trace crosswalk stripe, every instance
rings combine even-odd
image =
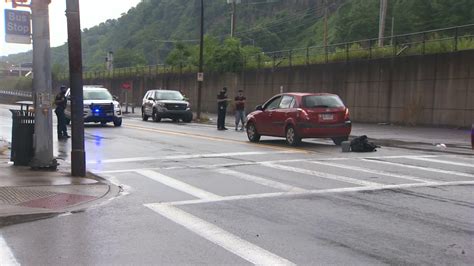
[[[215,225],[201,219],[170,205],[155,203],[144,205],[157,213],[182,226],[194,233],[238,256],[256,265],[296,265],[288,260],[270,252],[237,236],[226,231]]]
[[[165,203],[174,206],[184,205],[203,204],[208,203],[229,201],[246,200],[254,199],[273,198],[297,196],[324,194],[350,193],[353,192],[378,191],[386,190],[405,189],[415,188],[432,187],[455,186],[474,186],[474,181],[454,181],[452,182],[441,182],[419,183],[395,184],[376,186],[371,187],[367,186],[334,188],[315,190],[309,190],[306,192],[284,192],[264,193],[258,194],[238,195],[221,197],[220,199],[203,199],[178,201]]]
[[[418,160],[422,161],[433,162],[437,163],[453,165],[465,167],[469,167],[474,168],[474,164],[470,164],[457,162],[447,161],[435,159],[425,158],[417,157],[415,156],[411,157],[411,156],[407,158],[411,159]]]
[[[318,177],[328,179],[344,182],[363,186],[377,187],[383,185],[378,183],[367,181],[357,179],[343,176],[336,175],[304,169],[289,166],[273,164],[274,163],[261,163],[261,165],[272,168],[288,171],[304,174]]]
[[[136,170],[137,173],[141,175],[163,184],[167,186],[186,193],[191,195],[200,199],[218,199],[222,197],[220,196],[200,189],[170,177],[164,175],[154,171],[148,170]]]
[[[108,170],[103,170],[93,171],[94,173],[99,174],[115,173],[130,172],[134,172],[137,170],[147,169],[148,170],[172,170],[189,168],[210,169],[248,165],[257,165],[265,163],[285,163],[304,162],[314,160],[316,159],[312,158],[310,159],[285,159],[281,160],[259,161],[249,161],[232,163],[210,164],[209,163],[198,165],[178,165],[166,167],[136,168],[130,169]],[[402,155],[398,156],[381,156],[351,157],[343,158],[339,157],[333,158],[326,158],[318,159],[315,161],[341,161],[359,159],[386,159],[407,158],[411,155]],[[172,159],[172,156],[159,157],[153,158],[153,160],[168,159]],[[421,157],[425,158],[430,157],[438,157],[434,155],[421,155],[416,157]],[[186,157],[179,155],[177,156],[182,156],[180,159],[187,159],[193,157]],[[217,157],[221,157],[223,155],[216,154]],[[288,153],[287,151],[282,153]],[[194,155],[188,155],[191,156],[196,156]]]
[[[2,235],[0,235],[0,265],[9,265],[13,266],[20,265],[13,254],[11,250],[5,241]]]
[[[289,185],[276,181],[271,180],[256,176],[224,168],[225,169],[216,169],[215,171],[222,174],[237,177],[237,178],[249,181],[265,186],[285,191],[307,191],[307,190],[294,186]]]
[[[327,162],[314,161],[310,161],[310,163],[329,166],[345,169],[363,172],[392,177],[409,180],[419,182],[423,182],[427,183],[432,182],[436,182],[436,180],[426,179],[407,175],[397,174],[384,171],[368,169],[355,166],[344,165],[335,163]]]
[[[383,161],[375,159],[360,159],[363,161],[372,162],[382,164],[390,165],[408,168],[426,171],[440,173],[452,175],[454,175],[473,178],[474,176],[474,175],[460,172],[452,171],[445,170],[432,168],[417,166],[399,163],[398,163]]]

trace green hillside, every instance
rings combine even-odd
[[[142,0],[142,2],[118,19],[110,20],[83,31],[83,59],[86,70],[101,70],[105,68],[104,59],[108,51],[113,51],[119,67],[164,63],[166,58],[175,45],[173,41],[180,40],[185,44],[194,45],[199,37],[199,15],[200,1],[178,0]],[[241,4],[237,5],[237,22],[236,35],[244,45],[255,45],[265,51],[272,51],[318,45],[323,43],[323,28],[324,0],[242,0]],[[394,34],[400,34],[474,23],[474,0],[389,0],[386,28],[390,33],[392,17],[394,17]],[[329,44],[377,37],[378,30],[379,0],[327,0],[329,13]],[[206,0],[205,5],[205,33],[221,41],[229,36],[231,7],[223,0]],[[64,69],[67,65],[67,46],[52,48],[52,59],[55,69]],[[9,56],[7,60],[14,62],[24,62],[31,61],[31,52]]]

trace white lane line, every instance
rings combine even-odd
[[[457,162],[447,161],[435,159],[426,158],[422,158],[414,156],[412,158],[411,156],[406,158],[410,159],[419,160],[423,161],[439,163],[443,164],[456,165],[456,166],[469,167],[474,168],[474,164],[470,164]]]
[[[97,160],[93,160],[87,161],[87,164],[95,164],[112,163],[131,162],[156,160],[152,157],[134,157],[132,158],[123,158],[113,159]]]
[[[174,189],[184,192],[200,199],[218,199],[222,197],[220,196],[200,189],[180,181],[164,175],[154,171],[148,170],[138,170],[134,172],[163,184]]]
[[[215,171],[221,174],[233,176],[238,178],[241,179],[249,181],[265,186],[285,191],[307,191],[307,190],[294,186],[293,186],[276,181],[271,180],[256,176],[236,171],[229,169],[216,169]]]
[[[436,182],[436,180],[426,179],[407,175],[397,174],[384,171],[370,169],[353,166],[345,165],[334,163],[326,162],[310,161],[310,163],[328,166],[357,171],[375,174],[378,175],[382,175],[392,177],[409,180],[419,182],[423,182],[427,183],[432,182]]]
[[[383,185],[378,183],[367,181],[357,179],[343,176],[336,175],[304,169],[289,166],[273,164],[274,163],[261,163],[261,165],[272,168],[304,174],[318,177],[328,179],[344,182],[363,186],[377,187]]]
[[[449,186],[470,185],[474,185],[474,181],[454,181],[452,182],[441,182],[419,183],[389,185],[383,185],[376,187],[368,187],[364,186],[360,187],[351,187],[316,190],[310,190],[306,192],[287,192],[267,193],[259,194],[239,195],[223,197],[218,199],[191,200],[171,202],[165,204],[176,206],[219,202],[243,200],[253,199],[272,198],[284,197],[299,196],[323,194],[331,194],[356,192],[380,191],[385,190],[408,189],[412,188],[435,187]]]
[[[241,152],[225,153],[203,154],[186,155],[182,155],[168,156],[162,158],[165,159],[186,159],[203,158],[207,158],[228,157],[235,157],[242,156],[257,155],[278,154],[287,154],[296,153],[300,153],[302,152],[294,151],[273,151],[269,152]]]
[[[184,227],[194,233],[238,256],[256,265],[295,265],[294,263],[284,258],[278,256],[237,236],[230,233],[212,224],[183,211],[173,206],[156,203],[143,205],[172,221]]]
[[[113,159],[95,160],[87,161],[88,164],[95,164],[112,163],[131,162],[142,161],[165,160],[187,159],[206,158],[231,157],[247,156],[256,155],[278,154],[282,154],[301,153],[297,151],[272,151],[270,152],[243,152],[223,153],[201,154],[176,155],[165,156],[159,157],[141,157],[123,158]]]
[[[20,265],[13,254],[11,250],[4,239],[2,235],[0,235],[0,265],[4,265],[13,266]]]
[[[401,167],[426,171],[445,174],[461,176],[474,178],[474,175],[460,172],[444,170],[440,169],[424,167],[411,165],[399,163],[390,162],[373,159],[361,159],[361,160],[369,162],[379,163],[380,164],[391,165]]]

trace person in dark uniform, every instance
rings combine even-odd
[[[228,88],[224,87],[217,96],[218,114],[217,125],[217,129],[220,130],[228,130],[225,126],[225,120],[227,105],[228,102],[227,89]]]
[[[65,113],[64,112],[66,108],[67,104],[67,100],[65,95],[67,90],[66,86],[62,85],[60,88],[60,92],[55,96],[55,103],[56,107],[55,109],[55,113],[57,117],[57,131],[58,139],[66,139],[70,137],[67,132],[66,121]]]

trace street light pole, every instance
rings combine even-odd
[[[34,156],[30,164],[33,169],[56,169],[58,164],[53,154],[52,113],[52,88],[50,54],[49,10],[49,0],[31,0],[32,19],[33,41],[33,71],[34,75],[33,82],[33,93],[35,113]]]
[[[84,177],[86,174],[85,155],[84,142],[84,125],[83,112],[84,112],[83,99],[82,59],[81,34],[80,23],[79,0],[66,0],[66,10],[68,33],[69,63],[70,78],[71,98],[71,122],[72,140],[71,163],[71,175],[77,177]]]
[[[203,0],[201,0],[201,6],[200,27],[200,40],[199,61],[199,72],[202,76],[203,70],[203,59],[204,33],[204,4]],[[198,89],[197,110],[197,119],[200,120],[201,118],[201,107],[202,89],[202,85],[203,81],[202,78],[198,78]]]

